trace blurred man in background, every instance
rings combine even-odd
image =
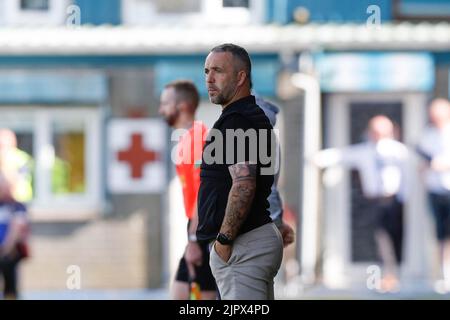
[[[293,229],[287,224],[283,220],[283,205],[280,194],[278,188],[278,183],[280,172],[282,170],[278,170],[274,177],[274,182],[271,188],[271,192],[268,198],[269,204],[269,208],[270,216],[272,220],[278,228],[282,236],[283,240],[283,246],[285,247],[294,242],[295,238],[295,234]],[[277,118],[277,114],[279,113],[279,108],[272,103],[264,99],[257,95],[255,95],[256,99],[256,103],[264,112],[268,118],[272,126],[275,127]]]
[[[15,198],[15,194],[23,195],[18,188],[23,187],[18,183],[22,182],[21,171],[16,169],[18,164],[16,161],[21,158],[14,158],[10,152],[13,151],[15,136],[13,132],[4,129],[0,131],[0,232],[0,274],[3,278],[3,297],[6,299],[14,299],[18,298],[18,287],[17,266],[22,259],[28,256],[28,248],[26,243],[26,239],[28,232],[28,224],[26,216],[26,207]]]
[[[429,116],[432,124],[424,132],[417,148],[418,152],[426,162],[425,180],[429,201],[434,218],[436,231],[436,236],[439,243],[439,255],[440,269],[442,273],[442,280],[437,281],[437,290],[443,292],[450,291],[450,104],[448,100],[440,98],[432,100],[429,110]]]
[[[21,202],[28,202],[33,198],[32,175],[32,170],[33,164],[32,157],[27,153],[17,147],[17,138],[14,132],[8,129],[2,128],[0,131],[0,153],[4,161],[4,166],[8,166],[7,170],[11,172],[16,172],[17,176],[12,192],[15,200]]]
[[[184,200],[185,213],[188,219],[188,243],[183,256],[180,261],[172,293],[174,299],[187,300],[190,296],[190,289],[193,283],[198,283],[201,291],[201,298],[207,300],[216,298],[216,288],[215,281],[209,266],[209,249],[207,244],[197,242],[196,231],[198,223],[197,204],[197,197],[200,181],[200,172],[199,161],[201,161],[201,154],[207,133],[207,127],[202,123],[195,120],[195,115],[199,102],[199,94],[194,84],[190,81],[178,80],[166,85],[161,95],[159,112],[165,119],[168,125],[176,129],[185,129],[185,133],[180,138],[177,147],[176,172],[181,182]]]
[[[320,151],[313,159],[316,165],[323,168],[335,165],[342,165],[359,170],[360,177],[364,196],[375,209],[377,215],[376,223],[375,239],[384,269],[381,287],[381,291],[394,291],[398,289],[399,283],[398,267],[402,256],[403,222],[403,204],[406,194],[406,172],[408,153],[406,146],[394,139],[395,130],[392,121],[384,115],[379,115],[370,119],[368,127],[369,141],[338,149],[334,148]]]

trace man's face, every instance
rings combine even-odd
[[[15,134],[11,131],[7,129],[0,129],[0,151],[3,150],[5,150],[17,147],[17,142]]]
[[[205,79],[210,101],[215,104],[218,104],[223,106],[228,104],[236,94],[238,88],[237,87],[238,82],[236,69],[233,64],[233,55],[229,52],[211,52],[206,59],[205,64]]]
[[[388,138],[392,138],[394,133],[394,128],[392,122],[387,118],[380,116],[378,116],[370,120],[369,127],[369,136],[371,140],[376,142],[382,139]]]
[[[438,99],[432,102],[429,113],[431,122],[438,127],[439,127],[447,123],[450,119],[450,108],[447,101],[440,99]]]
[[[161,95],[160,100],[159,114],[162,115],[169,126],[173,126],[175,123],[179,115],[179,112],[177,108],[177,102],[175,89],[173,87],[169,87],[164,89]]]

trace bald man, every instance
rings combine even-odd
[[[403,222],[403,203],[406,196],[407,183],[405,182],[408,151],[405,145],[394,139],[395,133],[395,127],[391,120],[383,115],[378,115],[370,119],[367,129],[368,141],[348,146],[340,149],[334,148],[320,151],[313,159],[314,163],[322,168],[338,165],[341,165],[358,170],[364,196],[376,212],[376,223],[375,240],[378,248],[378,252],[384,267],[380,290],[384,292],[397,290],[399,285],[398,267],[402,256]]]
[[[430,125],[423,133],[417,149],[418,153],[425,159],[425,180],[428,197],[435,224],[435,233],[439,246],[439,257],[441,274],[442,278],[436,284],[437,290],[443,293],[450,291],[450,104],[448,100],[440,98],[436,98],[431,102],[429,110]]]

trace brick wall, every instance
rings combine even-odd
[[[146,229],[148,212],[141,210],[133,213],[125,218],[101,219],[86,222],[68,223],[36,223],[32,226],[31,247],[32,257],[24,262],[21,268],[21,289],[26,290],[48,290],[52,289],[61,290],[66,289],[66,282],[70,275],[66,272],[69,265],[78,265],[81,269],[81,289],[132,288],[142,288],[147,287],[150,270],[147,263]]]

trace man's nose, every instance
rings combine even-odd
[[[212,72],[211,72],[207,74],[206,77],[206,82],[208,83],[212,83],[214,82],[214,78]]]

